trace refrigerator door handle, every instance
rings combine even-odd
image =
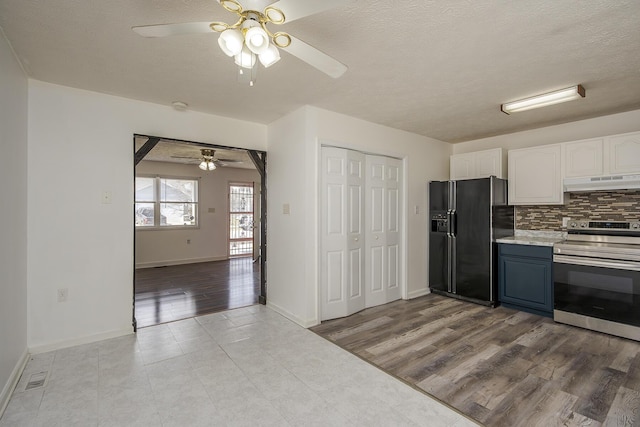
[[[452,280],[454,272],[453,273],[452,258],[453,236],[449,233],[447,233],[448,237],[447,238],[447,256],[448,260],[447,267],[447,291],[451,293],[452,291]]]
[[[457,233],[457,216],[455,210],[450,210],[448,213],[448,219],[447,217],[448,227],[448,233],[453,237],[455,237]]]
[[[457,289],[456,282],[457,279],[456,274],[457,265],[456,252],[456,237],[452,234],[450,238],[450,244],[449,263],[450,275],[449,292],[453,293],[457,293]]]

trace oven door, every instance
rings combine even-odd
[[[561,255],[554,255],[554,309],[629,325],[640,326],[640,262],[611,260],[604,259]]]

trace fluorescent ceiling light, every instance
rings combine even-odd
[[[501,105],[501,109],[504,113],[509,114],[547,106],[569,101],[585,97],[585,90],[580,84],[572,87],[528,98],[507,103]]]

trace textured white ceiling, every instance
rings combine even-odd
[[[259,68],[257,83],[253,88],[236,83],[234,62],[219,50],[214,33],[151,39],[140,37],[129,28],[137,25],[213,20],[233,22],[235,17],[212,0],[0,0],[0,24],[30,76],[44,81],[168,105],[176,99],[186,102],[195,110],[267,124],[302,105],[308,104],[453,143],[462,141],[640,108],[640,0],[544,0],[532,1],[496,0],[485,1],[461,0],[416,1],[360,0],[286,24],[283,29],[350,66],[346,74],[336,81],[288,54],[269,69]],[[501,103],[580,83],[586,88],[586,99],[509,116],[499,111]]]

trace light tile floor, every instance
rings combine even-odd
[[[17,426],[254,426],[260,425],[290,426],[472,426],[476,424],[416,390],[265,307],[258,305],[142,329],[137,334],[32,356],[0,422],[0,427]],[[23,391],[30,374],[48,370],[49,376],[44,388]]]

